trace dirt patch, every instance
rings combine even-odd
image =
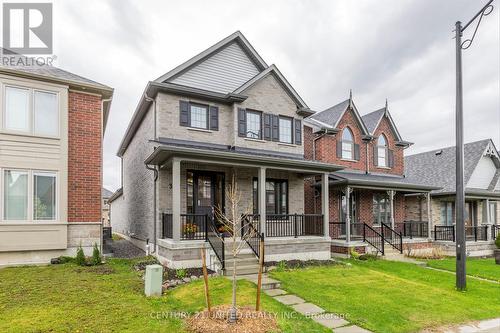
[[[114,274],[115,270],[111,267],[107,265],[103,264],[105,265],[94,266],[90,266],[83,268],[83,267],[74,269],[76,270],[74,271],[78,273],[84,272],[93,273],[99,275],[105,275]]]
[[[276,319],[274,315],[263,311],[256,311],[249,307],[238,308],[236,323],[228,323],[230,306],[226,305],[213,307],[211,313],[207,310],[199,313],[194,316],[187,319],[186,322],[188,328],[191,332],[200,333],[255,333],[278,332],[280,331],[277,325]]]
[[[287,261],[279,261],[281,262],[273,261],[265,262],[265,268],[276,267],[286,269],[292,269],[309,267],[314,266],[322,266],[341,265],[337,262],[332,260],[309,260],[305,261],[297,260],[291,260]]]
[[[183,277],[190,277],[194,276],[199,277],[203,277],[203,272],[202,268],[185,268],[187,269],[183,269]],[[180,270],[164,267],[164,280],[169,280],[176,279],[180,278],[176,275],[178,274]],[[207,269],[208,274],[214,274],[215,272],[209,269]]]

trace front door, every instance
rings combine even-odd
[[[224,211],[224,174],[213,172],[203,172],[193,171],[193,212],[196,214],[200,214],[212,216],[216,207]]]

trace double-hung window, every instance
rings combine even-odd
[[[500,225],[500,221],[497,221],[497,203],[495,202],[489,202],[489,223],[498,225],[499,223]]]
[[[455,206],[453,202],[447,202],[443,201],[442,203],[441,201],[441,223],[445,225],[453,225],[454,221],[454,206]]]
[[[373,195],[373,215],[374,225],[379,225],[382,223],[386,224],[390,222],[390,204],[388,195],[381,193],[377,193]]]
[[[259,112],[247,110],[246,113],[246,137],[256,139],[262,139],[262,132],[261,128],[262,122],[262,116],[261,112]]]
[[[279,141],[283,143],[292,143],[292,118],[284,117],[279,117]]]
[[[388,156],[387,141],[384,135],[383,134],[378,138],[377,145],[377,165],[383,167],[387,167],[388,165]]]
[[[3,220],[10,221],[26,221],[30,220],[39,221],[53,221],[57,219],[57,176],[54,172],[19,170],[4,170],[3,175],[3,207]]]
[[[190,126],[195,128],[208,129],[208,107],[204,105],[195,104],[191,103],[190,106],[190,116],[191,122]]]
[[[342,153],[341,155],[343,159],[347,159],[352,160],[354,159],[354,138],[352,132],[349,128],[346,127],[343,131],[342,136]]]
[[[267,178],[265,188],[266,186],[266,214],[279,214],[283,215],[288,214],[288,180],[268,179]],[[254,177],[253,184],[253,210],[254,214],[258,214],[258,206],[259,202],[258,189],[258,180]]]
[[[59,133],[59,118],[58,97],[57,93],[27,88],[11,86],[5,86],[4,93],[4,130],[42,136],[58,137]]]

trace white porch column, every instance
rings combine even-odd
[[[390,216],[391,228],[394,229],[395,227],[394,209],[394,198],[395,192],[394,190],[390,190],[389,192],[388,190],[390,205]]]
[[[266,167],[259,167],[258,172],[258,211],[260,218],[260,232],[266,236]]]
[[[181,178],[180,168],[181,162],[179,159],[175,158],[172,161],[172,219],[173,227],[172,225],[173,233],[173,240],[180,241],[180,227],[181,221],[180,217],[181,211],[181,184],[180,186]]]
[[[432,238],[432,230],[433,226],[431,212],[431,196],[429,191],[428,193],[426,193],[427,212],[428,226],[428,237],[430,241]]]
[[[326,237],[330,237],[329,232],[329,173],[324,173],[321,177],[321,189],[322,193],[321,193],[323,222],[324,226],[324,236]]]
[[[346,188],[345,194],[346,202],[346,219],[345,223],[346,227],[346,242],[349,243],[350,243],[351,237],[351,225],[350,206],[350,199],[351,189],[348,185]]]

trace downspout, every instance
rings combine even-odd
[[[315,162],[316,158],[316,141],[320,139],[321,138],[326,135],[326,130],[325,133],[324,133],[320,135],[315,138],[313,138],[313,159]]]
[[[156,253],[157,243],[157,198],[156,198],[158,173],[156,166],[152,167],[146,164],[146,169],[153,171],[154,175],[153,188],[153,237],[153,243],[154,245],[152,253]],[[147,95],[147,93],[144,93],[145,100],[153,103],[153,132],[154,140],[157,140],[156,115],[157,115],[156,108],[156,101],[152,98]],[[155,151],[157,147],[154,147]]]
[[[100,190],[101,194],[100,203],[100,209],[101,215],[100,222],[100,252],[103,253],[103,229],[102,212],[103,208],[102,204],[103,200],[102,198],[103,176],[103,155],[104,157],[103,151],[104,129],[104,103],[109,102],[109,104],[112,100],[112,98],[107,98],[109,99],[101,99],[101,145],[100,149],[101,159],[100,182],[101,186]]]

